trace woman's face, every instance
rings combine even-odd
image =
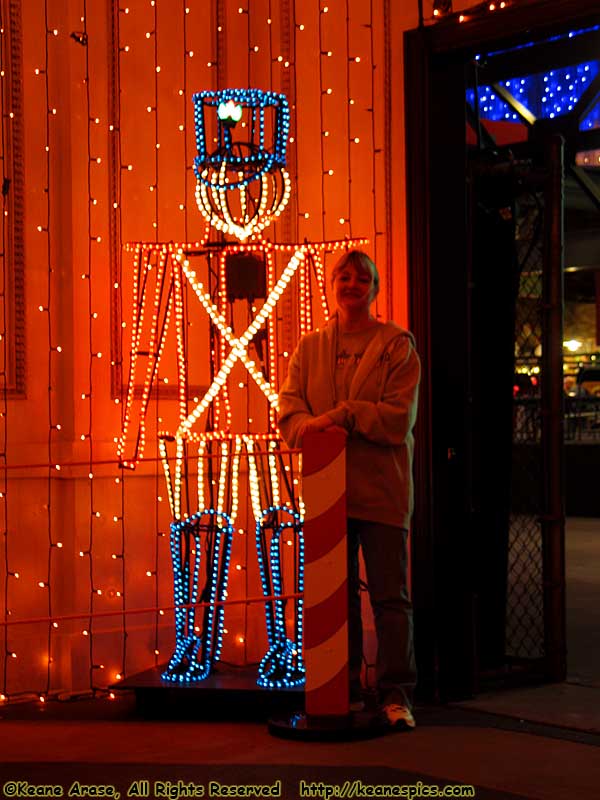
[[[339,308],[351,313],[367,310],[374,298],[374,281],[369,271],[358,269],[352,264],[348,264],[339,271],[335,277],[333,285],[336,303]]]

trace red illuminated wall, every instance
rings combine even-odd
[[[132,0],[112,3],[105,0],[2,0],[3,134],[4,196],[2,349],[4,385],[0,423],[0,532],[0,620],[42,618],[40,622],[4,628],[5,647],[0,649],[0,691],[9,696],[103,687],[125,671],[129,674],[167,660],[173,643],[172,614],[122,612],[171,604],[172,579],[167,537],[170,515],[156,458],[155,430],[161,411],[153,402],[146,463],[124,475],[115,463],[115,437],[119,437],[130,322],[131,266],[121,247],[128,240],[195,240],[204,229],[194,201],[193,91],[248,85],[287,93],[293,115],[288,165],[294,188],[289,208],[269,234],[281,241],[366,236],[383,278],[377,313],[407,323],[405,240],[402,32],[417,24],[417,3],[355,0]],[[228,661],[257,660],[264,646],[263,619],[242,612],[230,615],[223,656]],[[236,592],[260,593],[246,569],[239,570]],[[78,620],[47,619],[82,614]]]

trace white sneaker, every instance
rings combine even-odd
[[[405,730],[413,730],[416,726],[416,722],[410,709],[402,705],[392,703],[383,706],[382,711],[382,715],[387,724],[394,729]]]
[[[351,698],[349,705],[349,710],[354,713],[364,711],[365,707],[365,701],[359,698]]]

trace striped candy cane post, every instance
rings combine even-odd
[[[305,709],[307,716],[322,717],[347,715],[349,711],[347,550],[346,535],[346,496],[345,453],[346,433],[340,428],[328,432],[308,433],[303,438],[302,494],[305,508],[304,534],[305,548],[304,627],[304,653],[306,670]]]

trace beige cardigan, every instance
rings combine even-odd
[[[290,360],[288,374],[279,394],[279,428],[288,446],[299,447],[298,430],[307,418],[327,413],[335,423],[348,430],[347,455],[347,516],[408,528],[413,506],[412,460],[413,452],[413,428],[417,411],[420,364],[412,334],[391,322],[384,324],[369,344],[358,366],[350,387],[348,399],[335,405],[334,375],[337,343],[337,317],[333,316],[326,328],[304,335]]]

